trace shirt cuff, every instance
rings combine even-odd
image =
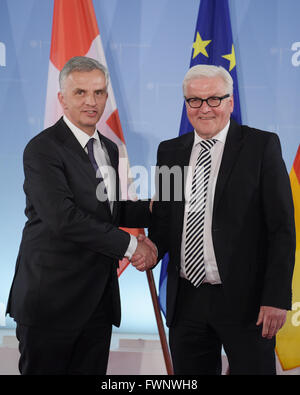
[[[127,250],[124,255],[124,256],[130,260],[136,249],[138,244],[137,239],[135,236],[130,235],[130,242],[128,246]]]

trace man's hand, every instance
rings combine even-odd
[[[284,324],[286,320],[287,311],[286,310],[273,307],[269,306],[261,306],[256,325],[262,325],[262,337],[269,339],[276,335],[279,330]]]
[[[138,238],[138,245],[136,250],[134,254],[131,259],[132,264],[137,270],[141,271],[145,271],[151,268],[156,264],[157,260],[157,251],[156,246],[152,243],[153,242],[144,235],[139,235]]]

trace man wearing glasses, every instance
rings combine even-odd
[[[289,179],[282,157],[280,143],[276,134],[239,125],[230,118],[234,106],[232,77],[223,67],[200,65],[191,68],[184,78],[183,90],[188,118],[195,130],[172,140],[162,142],[158,149],[157,168],[179,166],[183,170],[188,167],[187,176],[184,183],[185,198],[180,201],[164,201],[160,193],[164,186],[157,175],[156,184],[156,200],[153,205],[153,223],[148,236],[157,246],[160,259],[168,251],[169,257],[167,294],[167,324],[169,328],[170,346],[175,374],[220,374],[222,345],[227,355],[231,374],[276,374],[274,349],[276,332],[285,324],[286,310],[291,308],[291,284],[295,253],[295,235],[292,198]]]

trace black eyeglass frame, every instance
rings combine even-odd
[[[227,94],[221,97],[215,96],[208,97],[207,99],[197,98],[198,97],[186,98],[185,96],[185,100],[191,108],[201,108],[203,102],[206,102],[208,106],[213,108],[218,107],[221,105],[222,100],[231,96],[230,94]],[[216,105],[212,105],[207,102],[211,99],[218,99],[219,101],[220,102]],[[201,102],[200,106],[192,106],[190,102],[194,100],[200,100]]]

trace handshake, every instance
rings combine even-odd
[[[141,234],[137,236],[138,244],[134,254],[131,259],[132,264],[137,270],[141,271],[145,271],[153,267],[157,262],[157,249],[155,245],[149,238]]]

